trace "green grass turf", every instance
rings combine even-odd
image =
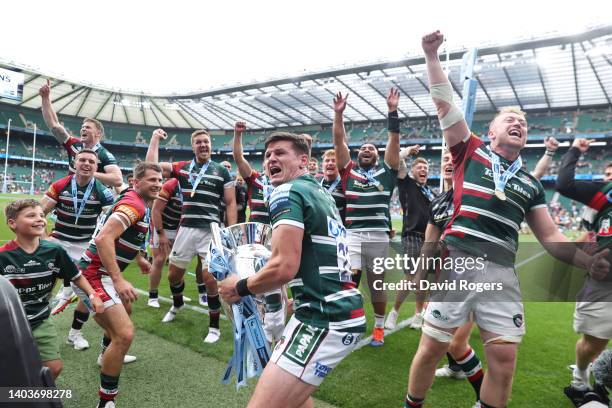
[[[120,407],[163,407],[170,406],[193,407],[244,407],[253,387],[236,392],[233,386],[219,385],[221,375],[232,349],[230,327],[227,321],[221,322],[222,338],[217,344],[205,346],[201,339],[208,325],[208,316],[189,310],[183,310],[172,324],[162,324],[161,319],[170,305],[163,303],[161,309],[146,307],[146,296],[141,296],[134,306],[133,318],[137,332],[131,351],[138,356],[139,361],[125,367],[121,377]],[[572,407],[571,403],[561,394],[571,377],[571,372],[565,367],[573,362],[575,341],[578,337],[572,330],[573,303],[526,302],[525,307],[527,333],[520,347],[512,396],[508,407]],[[365,347],[351,354],[333,371],[316,393],[317,406],[328,406],[326,402],[341,407],[399,407],[403,405],[410,363],[418,344],[420,332],[404,329],[386,337],[384,348]],[[71,321],[73,308],[56,318],[61,341],[61,352],[65,368],[57,382],[60,387],[75,390],[76,398],[65,403],[67,407],[95,406],[99,370],[95,362],[99,349],[100,329],[90,320],[83,329],[93,348],[83,352],[73,350],[63,343]],[[427,407],[470,407],[473,402],[473,392],[467,381],[436,379],[427,397]],[[131,265],[124,274],[137,288],[148,290],[148,278]],[[540,271],[546,258],[538,258],[519,270],[520,276]],[[191,304],[197,304],[197,293],[194,276],[186,275],[186,295],[194,300]],[[470,342],[484,361],[484,355],[476,328]],[[410,297],[402,309],[400,321],[412,315],[414,308]],[[170,297],[165,268],[160,289],[160,296]],[[0,240],[9,240],[13,236],[4,223],[0,224]],[[369,335],[373,322],[373,312],[366,298],[366,312]],[[518,259],[523,259],[537,252],[537,248],[523,245],[528,249]],[[0,207],[16,196],[0,197]],[[521,242],[534,242],[533,236],[521,236]],[[400,232],[401,222],[395,221],[394,228]]]

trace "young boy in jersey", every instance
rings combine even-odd
[[[23,199],[9,203],[5,209],[5,214],[9,228],[15,233],[15,238],[0,248],[0,274],[5,276],[17,290],[26,313],[43,365],[49,368],[54,378],[58,377],[62,368],[62,362],[60,358],[57,332],[50,318],[49,300],[56,278],[69,279],[86,294],[84,301],[96,312],[102,312],[104,307],[101,299],[76,267],[64,249],[58,244],[40,239],[44,236],[47,222],[39,202],[32,199]]]

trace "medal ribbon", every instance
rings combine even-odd
[[[377,187],[380,186],[380,181],[374,178],[375,168],[372,168],[368,170],[367,171],[359,167],[358,166],[357,171],[357,172],[367,179],[369,183]]]
[[[76,219],[75,220],[75,224],[77,224],[78,220],[86,205],[88,198],[90,195],[92,190],[95,183],[95,178],[92,177],[84,193],[80,206],[78,206],[78,189],[76,181],[76,175],[72,177],[71,184],[71,188],[73,203],[75,214]]]
[[[189,176],[189,181],[192,185],[191,197],[194,197],[197,187],[201,181],[211,161],[210,160],[204,164],[202,166],[199,172],[196,177],[192,172],[196,164],[195,158],[194,160],[193,158],[188,170]]]
[[[522,160],[520,156],[502,173],[501,161],[498,155],[492,151],[490,151],[492,167],[494,182],[496,191],[504,192],[505,187],[508,181],[514,176],[518,173],[522,166]]]
[[[325,189],[329,192],[328,193],[332,194],[335,189],[340,182],[341,181],[341,177],[338,175],[336,179],[331,183],[329,187],[328,187]],[[324,185],[325,178],[323,177],[320,181],[320,183],[321,187],[325,188]]]

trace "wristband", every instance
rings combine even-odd
[[[245,278],[238,281],[237,282],[235,287],[237,292],[239,296],[243,297],[253,295],[253,293],[249,291],[247,284],[247,278]]]
[[[398,111],[396,110],[388,113],[388,131],[394,133],[400,133],[400,124],[401,122],[399,118]]]
[[[555,152],[556,151],[550,150],[547,149],[545,153],[546,155],[551,157],[554,156]]]

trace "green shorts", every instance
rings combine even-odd
[[[40,357],[43,362],[46,361],[60,359],[58,337],[55,325],[50,318],[46,318],[39,326],[34,329],[32,333],[39,352]]]

